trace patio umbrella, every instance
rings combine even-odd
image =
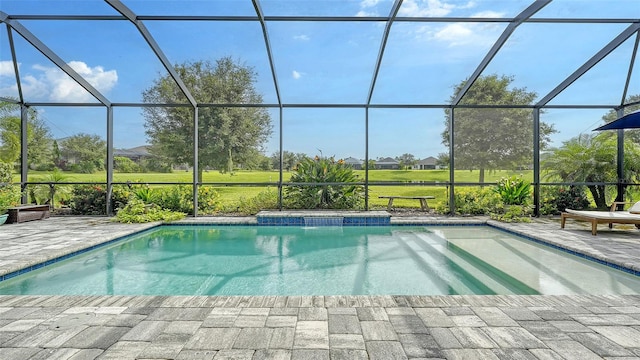
[[[593,130],[593,131],[610,130],[621,129],[640,128],[640,110],[637,110],[608,123]]]

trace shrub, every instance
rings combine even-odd
[[[492,219],[501,221],[506,222],[527,222],[527,223],[531,221],[530,216],[530,208],[526,206],[518,205],[510,205],[504,212],[500,213],[494,213],[490,215]]]
[[[184,213],[161,209],[158,205],[152,204],[146,204],[138,198],[132,198],[124,208],[120,209],[113,220],[123,223],[143,223],[157,221],[173,221],[182,219],[186,216]]]
[[[578,210],[587,208],[590,204],[590,202],[587,197],[584,187],[580,186],[571,186],[567,187],[561,186],[553,187],[541,187],[540,214],[545,215],[556,215],[561,213],[567,208],[575,209]]]
[[[525,205],[529,203],[531,192],[531,188],[530,184],[520,177],[512,176],[508,178],[501,178],[493,188],[496,193],[499,194],[502,200],[505,205]]]
[[[19,204],[20,202],[20,187],[17,185],[0,185],[0,215],[5,214],[8,208]]]
[[[133,173],[140,172],[140,166],[133,161],[129,158],[125,157],[114,157],[114,170],[118,172],[125,173]]]
[[[198,189],[198,209],[199,213],[204,214],[213,214],[220,210],[221,206],[220,202],[220,196],[218,192],[212,187],[208,186],[200,186]],[[190,199],[193,197],[190,193]]]
[[[238,210],[241,214],[250,215],[254,215],[262,210],[269,209],[278,209],[278,193],[269,188],[251,198],[247,198],[241,197],[239,203]]]
[[[106,191],[104,187],[99,185],[83,185],[74,187],[69,204],[73,214],[80,215],[106,215]]]
[[[52,171],[56,168],[55,164],[51,162],[52,163],[42,163],[33,165],[33,169],[37,171]]]
[[[12,165],[8,163],[0,162],[0,185],[3,184],[8,184],[12,183],[13,175],[13,167]]]
[[[74,164],[70,166],[70,170],[73,172],[79,173],[90,174],[94,173],[99,170],[100,170],[104,169],[93,161],[81,161],[81,162]]]
[[[140,160],[139,164],[141,172],[152,172],[167,173],[171,173],[172,169],[171,164],[158,158],[154,157],[144,158]]]
[[[112,191],[111,202],[112,200],[112,207],[114,210],[116,212],[125,207],[128,203],[129,199],[132,195],[132,193],[128,186],[122,185],[114,185]]]
[[[362,208],[364,201],[364,188],[359,185],[314,185],[310,186],[290,186],[285,189],[285,200],[292,208],[305,209],[347,209]],[[357,177],[350,166],[346,165],[343,160],[335,161],[333,157],[327,158],[317,156],[313,159],[307,157],[301,161],[294,170],[290,181],[294,183],[326,183],[357,182]]]
[[[158,196],[154,201],[162,208],[189,214],[193,214],[193,195],[191,186],[179,185],[163,188],[160,192]],[[198,211],[203,214],[212,214],[219,210],[220,206],[220,195],[212,187],[202,186],[198,188]]]
[[[466,189],[459,189],[454,192],[455,212],[458,215],[487,215],[499,212],[503,209],[502,199],[496,192],[489,188],[482,188],[478,189],[474,188]],[[437,206],[436,211],[442,213],[449,212],[448,205],[443,203]]]

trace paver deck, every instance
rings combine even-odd
[[[640,295],[618,296],[510,296],[223,296],[0,296],[0,359],[427,359],[640,359]],[[153,225],[126,225],[111,223],[105,218],[72,217],[43,220],[36,225],[28,223],[0,226],[0,274],[36,262],[147,228]],[[557,219],[524,224],[498,224],[514,231],[634,267],[640,263],[640,232],[633,229],[603,229],[593,238],[588,227],[576,223],[561,231]],[[395,219],[391,221],[475,221],[479,220],[422,217],[415,219]],[[199,219],[186,221],[237,222],[255,221],[251,218]]]

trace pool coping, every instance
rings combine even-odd
[[[517,227],[510,223],[504,223],[486,218],[471,217],[452,219],[442,218],[438,219],[392,218],[389,225],[372,224],[369,226],[486,226],[519,236],[535,243],[555,249],[636,276],[640,276],[640,265],[636,263],[625,263],[596,252],[591,252],[572,246],[570,242],[563,242],[555,241]],[[90,244],[86,246],[77,246],[54,253],[44,259],[35,260],[31,264],[17,268],[0,268],[0,282],[7,280],[12,278],[96,249],[110,245],[126,238],[150,231],[162,226],[268,226],[279,226],[271,224],[259,224],[255,217],[239,217],[237,218],[196,218],[166,223],[150,223],[130,232]]]

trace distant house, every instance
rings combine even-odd
[[[349,158],[344,159],[345,164],[350,166],[355,170],[361,170],[363,167],[363,161],[352,157],[347,157]]]
[[[400,165],[398,161],[392,158],[388,157],[384,158],[382,158],[375,161],[375,169],[399,169]]]
[[[427,158],[420,160],[414,165],[413,164],[412,169],[417,170],[439,169],[440,167],[437,163],[437,159],[434,157],[427,157]]]
[[[128,149],[114,149],[114,156],[119,157],[125,157],[130,159],[138,163],[141,159],[148,158],[152,156],[148,150],[150,146],[146,145],[142,145],[144,146],[140,146]]]

